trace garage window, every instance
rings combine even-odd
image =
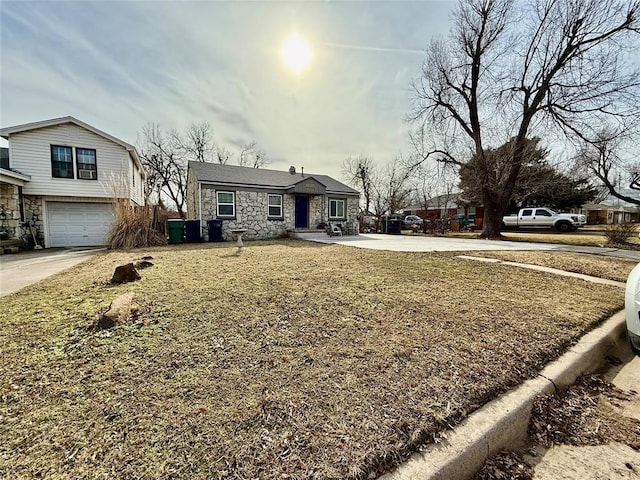
[[[78,179],[97,180],[96,149],[76,148],[76,154],[78,173]]]
[[[51,145],[52,176],[58,178],[74,178],[73,167],[72,147]]]
[[[231,192],[217,191],[217,217],[235,217],[235,192]]]

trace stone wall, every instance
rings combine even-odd
[[[198,219],[200,214],[199,209],[198,194],[199,196],[198,187],[198,183],[194,175],[189,175],[187,181],[186,198],[186,202],[187,218],[194,219]]]
[[[24,233],[27,237],[32,238],[27,225],[23,228],[23,222],[20,215],[20,200],[18,187],[13,185],[2,183],[0,186],[0,230],[5,230],[9,233],[8,238],[19,239]],[[43,200],[41,196],[35,196],[23,195],[24,215],[24,222],[32,221],[35,231],[37,241],[39,245],[44,245],[44,229],[43,206]]]
[[[346,210],[347,217],[347,221],[352,222],[358,223],[358,217],[360,209],[359,208],[359,198],[348,197],[347,201]]]
[[[252,191],[235,191],[235,219],[223,219],[223,238],[227,241],[235,240],[235,236],[231,231],[235,229],[247,229],[244,238],[249,239],[269,239],[285,237],[288,229],[293,223],[293,201],[289,195],[284,195],[283,207],[284,219],[267,219],[268,205],[268,192]],[[207,232],[207,220],[217,219],[216,190],[202,187],[202,229],[203,237]]]
[[[35,196],[23,195],[24,208],[25,212],[25,220],[32,222],[35,228],[37,243],[42,246],[44,246],[44,219],[43,214],[44,210],[43,206],[44,202],[42,196]]]
[[[14,239],[20,237],[20,226],[21,222],[19,200],[18,186],[4,183],[0,183],[0,230],[5,230],[8,234],[8,238]]]
[[[235,240],[234,229],[247,229],[244,239],[269,239],[285,237],[288,230],[293,230],[295,226],[295,194],[283,194],[283,217],[278,219],[267,219],[268,207],[268,195],[273,192],[254,190],[235,191],[235,218],[231,219],[220,218],[223,222],[223,240]],[[207,221],[217,218],[216,189],[204,186],[201,191],[202,199],[202,237],[208,234]],[[309,228],[314,229],[321,223],[328,220],[328,202],[327,197],[316,195],[309,197]],[[359,210],[358,199],[349,196],[346,203],[346,211],[347,221],[357,223],[357,217]],[[189,217],[199,219],[190,212],[196,212],[198,208],[189,207]]]

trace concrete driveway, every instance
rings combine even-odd
[[[640,251],[633,251],[609,248],[540,243],[519,242],[445,237],[438,237],[415,235],[361,234],[354,236],[330,237],[324,233],[303,233],[296,236],[301,239],[328,244],[337,244],[367,249],[397,251],[402,252],[475,251],[499,250],[503,251],[530,250],[563,251],[568,252],[596,254],[640,261]]]
[[[99,248],[95,249],[55,249],[37,250],[15,254],[7,254],[0,257],[0,296],[4,296],[19,290],[27,286],[84,261],[104,249]]]

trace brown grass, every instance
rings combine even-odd
[[[577,382],[561,395],[541,395],[535,400],[529,425],[529,435],[537,443],[546,447],[560,444],[579,445],[599,445],[611,442],[618,442],[628,445],[636,450],[640,449],[640,420],[621,415],[619,405],[630,399],[630,394],[618,389],[599,375],[587,375],[579,378]]]
[[[190,245],[103,254],[50,279],[2,299],[0,341],[0,477],[95,478],[367,478],[388,469],[495,396],[530,377],[584,333],[624,305],[622,289],[500,265],[474,263],[436,254],[378,252],[293,241],[250,243],[241,256],[234,256],[232,246]],[[146,313],[135,322],[103,332],[87,331],[95,313],[126,291],[134,291]],[[118,286],[106,285],[115,266],[150,253],[156,266],[141,271],[142,281]],[[563,302],[553,301],[562,290]]]
[[[622,282],[626,282],[628,275],[638,263],[634,261],[587,254],[564,252],[534,251],[480,251],[467,253],[468,255],[499,259],[505,261],[522,263],[543,266]]]
[[[602,229],[593,229],[591,230],[582,230],[572,233],[560,233],[552,231],[528,232],[520,232],[506,231],[502,233],[507,240],[540,243],[562,244],[580,246],[610,247],[610,245],[607,238]],[[618,248],[636,250],[640,249],[640,241],[636,235],[629,238],[629,243],[614,246]]]

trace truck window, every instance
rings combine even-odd
[[[521,216],[525,217],[526,216],[532,216],[532,209],[523,209],[522,212]]]
[[[537,209],[536,212],[536,216],[552,216],[552,215],[548,210],[544,209]]]

